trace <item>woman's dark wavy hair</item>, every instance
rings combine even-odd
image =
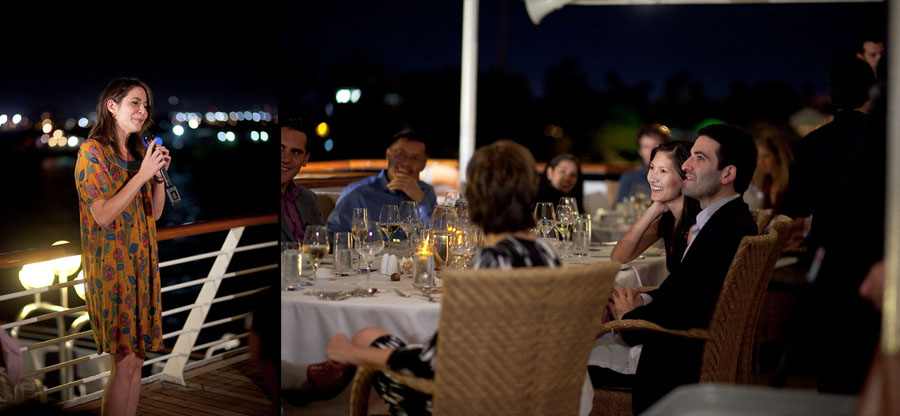
[[[652,150],[651,155],[651,163],[655,156],[659,152],[665,152],[673,163],[676,172],[683,180],[685,177],[685,173],[682,168],[683,163],[690,157],[690,150],[692,146],[691,142],[680,140],[675,140],[662,143]],[[694,223],[697,215],[701,210],[699,201],[684,195],[682,213],[681,218],[675,226],[674,235],[679,236],[684,235]]]
[[[88,134],[87,140],[95,140],[103,145],[108,146],[117,154],[117,149],[115,145],[116,131],[116,120],[106,107],[108,100],[113,100],[116,104],[121,105],[122,101],[129,91],[135,87],[143,88],[147,96],[147,116],[139,132],[130,134],[126,143],[126,147],[133,158],[138,159],[142,158],[145,149],[140,139],[141,135],[146,132],[152,122],[151,117],[153,109],[153,100],[151,90],[147,84],[136,78],[121,77],[111,81],[101,93],[96,108],[97,122]]]
[[[469,213],[473,223],[481,227],[485,233],[512,232],[529,229],[535,225],[531,210],[538,188],[538,175],[535,168],[536,163],[530,152],[524,147],[510,140],[502,140],[478,149],[469,162],[466,171],[468,181],[465,188],[465,194],[469,204]]]

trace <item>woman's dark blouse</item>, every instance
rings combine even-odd
[[[680,263],[686,249],[687,243],[687,228],[681,236],[674,236],[675,217],[671,212],[665,212],[662,216],[658,224],[658,233],[664,240],[666,251],[666,265],[669,272],[671,273],[680,266]]]

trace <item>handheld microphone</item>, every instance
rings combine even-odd
[[[165,191],[172,206],[174,206],[180,203],[182,199],[179,192],[167,173],[166,167],[164,166],[160,169],[160,173],[162,176],[164,181]],[[150,134],[146,134],[142,139],[145,147],[149,148],[149,143],[156,140]]]

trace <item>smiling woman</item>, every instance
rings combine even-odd
[[[141,382],[141,368],[146,352],[159,350],[163,346],[160,296],[160,285],[155,221],[161,216],[165,201],[164,187],[157,176],[161,168],[168,166],[171,159],[166,149],[152,142],[144,150],[140,138],[150,123],[152,97],[149,87],[142,81],[132,78],[119,78],[110,82],[101,94],[97,107],[98,121],[79,150],[75,170],[75,181],[78,192],[82,254],[86,284],[86,302],[98,351],[110,353],[112,370],[103,395],[103,414],[132,415],[136,414]]]

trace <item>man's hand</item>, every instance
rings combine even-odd
[[[355,347],[345,334],[339,333],[330,340],[326,353],[329,360],[344,364],[356,364],[351,361],[355,358],[354,351]]]
[[[419,186],[417,182],[417,178],[411,175],[400,172],[392,173],[392,178],[387,186],[392,191],[399,190],[403,192],[413,200],[417,202],[423,201],[425,197],[424,191]]]
[[[623,315],[640,306],[643,306],[643,299],[630,287],[614,287],[611,293],[609,303],[610,303],[609,308],[614,318],[617,320],[621,319]]]

